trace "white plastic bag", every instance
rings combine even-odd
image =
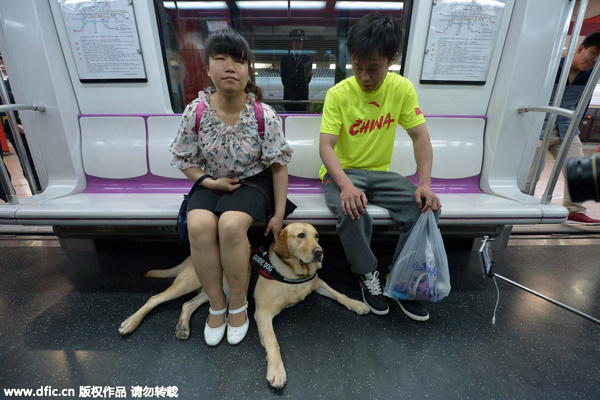
[[[412,230],[406,243],[395,264],[385,285],[384,295],[401,300],[420,300],[432,302],[439,302],[450,293],[450,280],[448,262],[440,231],[435,220],[434,212],[429,210],[421,214]]]

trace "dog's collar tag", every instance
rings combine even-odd
[[[316,277],[316,273],[310,276],[305,278],[295,279],[289,279],[284,277],[273,267],[269,261],[269,257],[268,252],[261,245],[261,247],[253,249],[251,253],[250,262],[252,266],[258,267],[259,273],[264,277],[268,279],[275,280],[286,283],[291,284],[298,284],[310,281]]]

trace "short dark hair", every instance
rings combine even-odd
[[[245,89],[245,93],[252,92],[256,95],[258,102],[263,100],[261,88],[255,85],[254,62],[254,56],[248,43],[242,35],[230,28],[215,31],[209,38],[205,46],[205,65],[208,66],[210,57],[220,54],[225,54],[248,64],[249,82]]]
[[[592,46],[596,46],[599,50],[600,48],[600,31],[596,31],[585,37],[584,41],[580,44],[584,46],[585,50],[586,49]]]
[[[351,57],[361,61],[366,60],[374,56],[384,56],[390,60],[398,53],[402,42],[402,35],[400,23],[397,19],[390,15],[382,15],[379,13],[375,12],[366,15],[361,18],[352,29],[348,39],[348,51]]]

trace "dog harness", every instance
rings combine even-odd
[[[296,279],[289,279],[281,275],[272,265],[269,261],[269,256],[267,251],[261,246],[252,250],[250,261],[251,265],[258,268],[260,274],[267,279],[276,280],[284,283],[293,284],[300,284],[314,279],[317,275],[316,273],[308,277]]]

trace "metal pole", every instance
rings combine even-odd
[[[549,204],[552,198],[552,194],[556,184],[563,165],[566,159],[568,151],[575,136],[579,134],[578,126],[584,113],[586,110],[596,85],[600,77],[600,63],[596,63],[596,64],[580,99],[558,154],[553,168],[549,178],[547,187],[541,201],[541,204]]]
[[[557,301],[546,296],[536,292],[524,286],[517,283],[498,274],[493,275],[497,277],[506,281],[507,282],[524,290],[556,305],[564,309],[584,318],[597,324],[600,324],[600,320],[599,320],[584,313]]]
[[[558,85],[552,105],[559,108],[563,96],[565,87],[569,73],[569,67],[575,53],[578,38],[583,22],[585,16],[585,12],[587,8],[588,0],[582,0],[579,4],[577,16],[575,20],[567,53],[564,60]],[[544,170],[545,158],[549,145],[550,133],[552,132],[556,119],[556,114],[549,114],[548,120],[538,159],[535,162],[535,166],[530,185],[528,194],[533,196],[542,171]],[[571,10],[569,15],[572,16],[576,1],[572,1]],[[569,23],[567,22],[565,30],[568,30]]]
[[[5,195],[6,193],[7,200],[9,204],[18,204],[18,199],[14,188],[11,181],[7,170],[4,162],[0,162],[0,183],[4,189]]]
[[[30,189],[33,195],[38,194],[37,186],[33,174],[29,158],[26,151],[18,128],[16,119],[13,111],[8,111],[6,112],[14,141],[17,148],[18,157],[21,162],[21,165],[24,175],[29,183]],[[4,105],[10,105],[11,103],[10,99],[4,80],[0,78],[0,96]]]

